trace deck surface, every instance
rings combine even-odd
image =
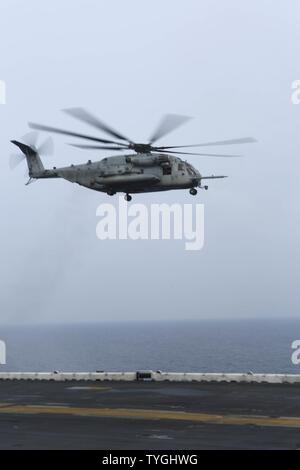
[[[300,449],[300,384],[268,384],[133,382],[72,382],[15,381],[0,381],[0,449],[182,449]]]

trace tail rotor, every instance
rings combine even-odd
[[[40,159],[40,156],[51,156],[54,152],[54,148],[53,141],[52,137],[48,137],[45,141],[38,145],[38,140],[39,134],[36,132],[31,132],[22,137],[20,141],[13,140],[12,143],[16,145],[22,152],[10,155],[9,165],[11,170],[14,170],[21,163],[26,159],[28,164],[28,172],[30,177],[34,178],[36,173],[37,174],[45,169],[44,168]]]

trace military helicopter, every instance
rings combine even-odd
[[[202,180],[223,178],[227,176],[202,176],[199,171],[186,161],[176,155],[196,155],[206,157],[235,157],[240,155],[235,155],[208,153],[193,153],[180,150],[189,147],[215,146],[250,143],[255,142],[252,137],[203,143],[190,145],[164,146],[154,145],[157,141],[190,119],[186,116],[172,115],[166,115],[152,134],[148,143],[136,143],[101,121],[83,108],[72,108],[64,111],[69,115],[101,131],[110,136],[110,140],[98,137],[33,123],[29,123],[29,127],[37,131],[44,131],[78,138],[93,142],[93,144],[69,144],[84,150],[102,150],[123,152],[129,150],[135,153],[106,157],[96,163],[89,160],[85,163],[61,168],[45,169],[40,158],[44,148],[38,149],[35,144],[30,144],[14,140],[10,141],[22,150],[22,157],[27,159],[29,178],[28,184],[34,180],[50,178],[61,178],[80,185],[112,196],[120,192],[125,193],[125,200],[131,201],[131,194],[180,189],[188,189],[191,195],[195,196],[198,188],[208,189],[207,185],[202,186]],[[46,147],[47,142],[41,147]]]

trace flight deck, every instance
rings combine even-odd
[[[136,380],[48,380],[0,379],[0,449],[156,449],[197,449],[300,449],[300,384],[298,380],[276,383],[249,381],[166,381],[147,380],[147,374],[142,375]]]

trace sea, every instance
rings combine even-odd
[[[0,371],[131,371],[144,370],[184,372],[242,372],[265,373],[300,373],[300,365],[293,364],[292,359],[293,352],[292,343],[296,340],[300,340],[300,319],[259,319],[219,320],[135,322],[121,322],[34,325],[0,326],[0,339],[6,343],[6,365],[0,365]]]

